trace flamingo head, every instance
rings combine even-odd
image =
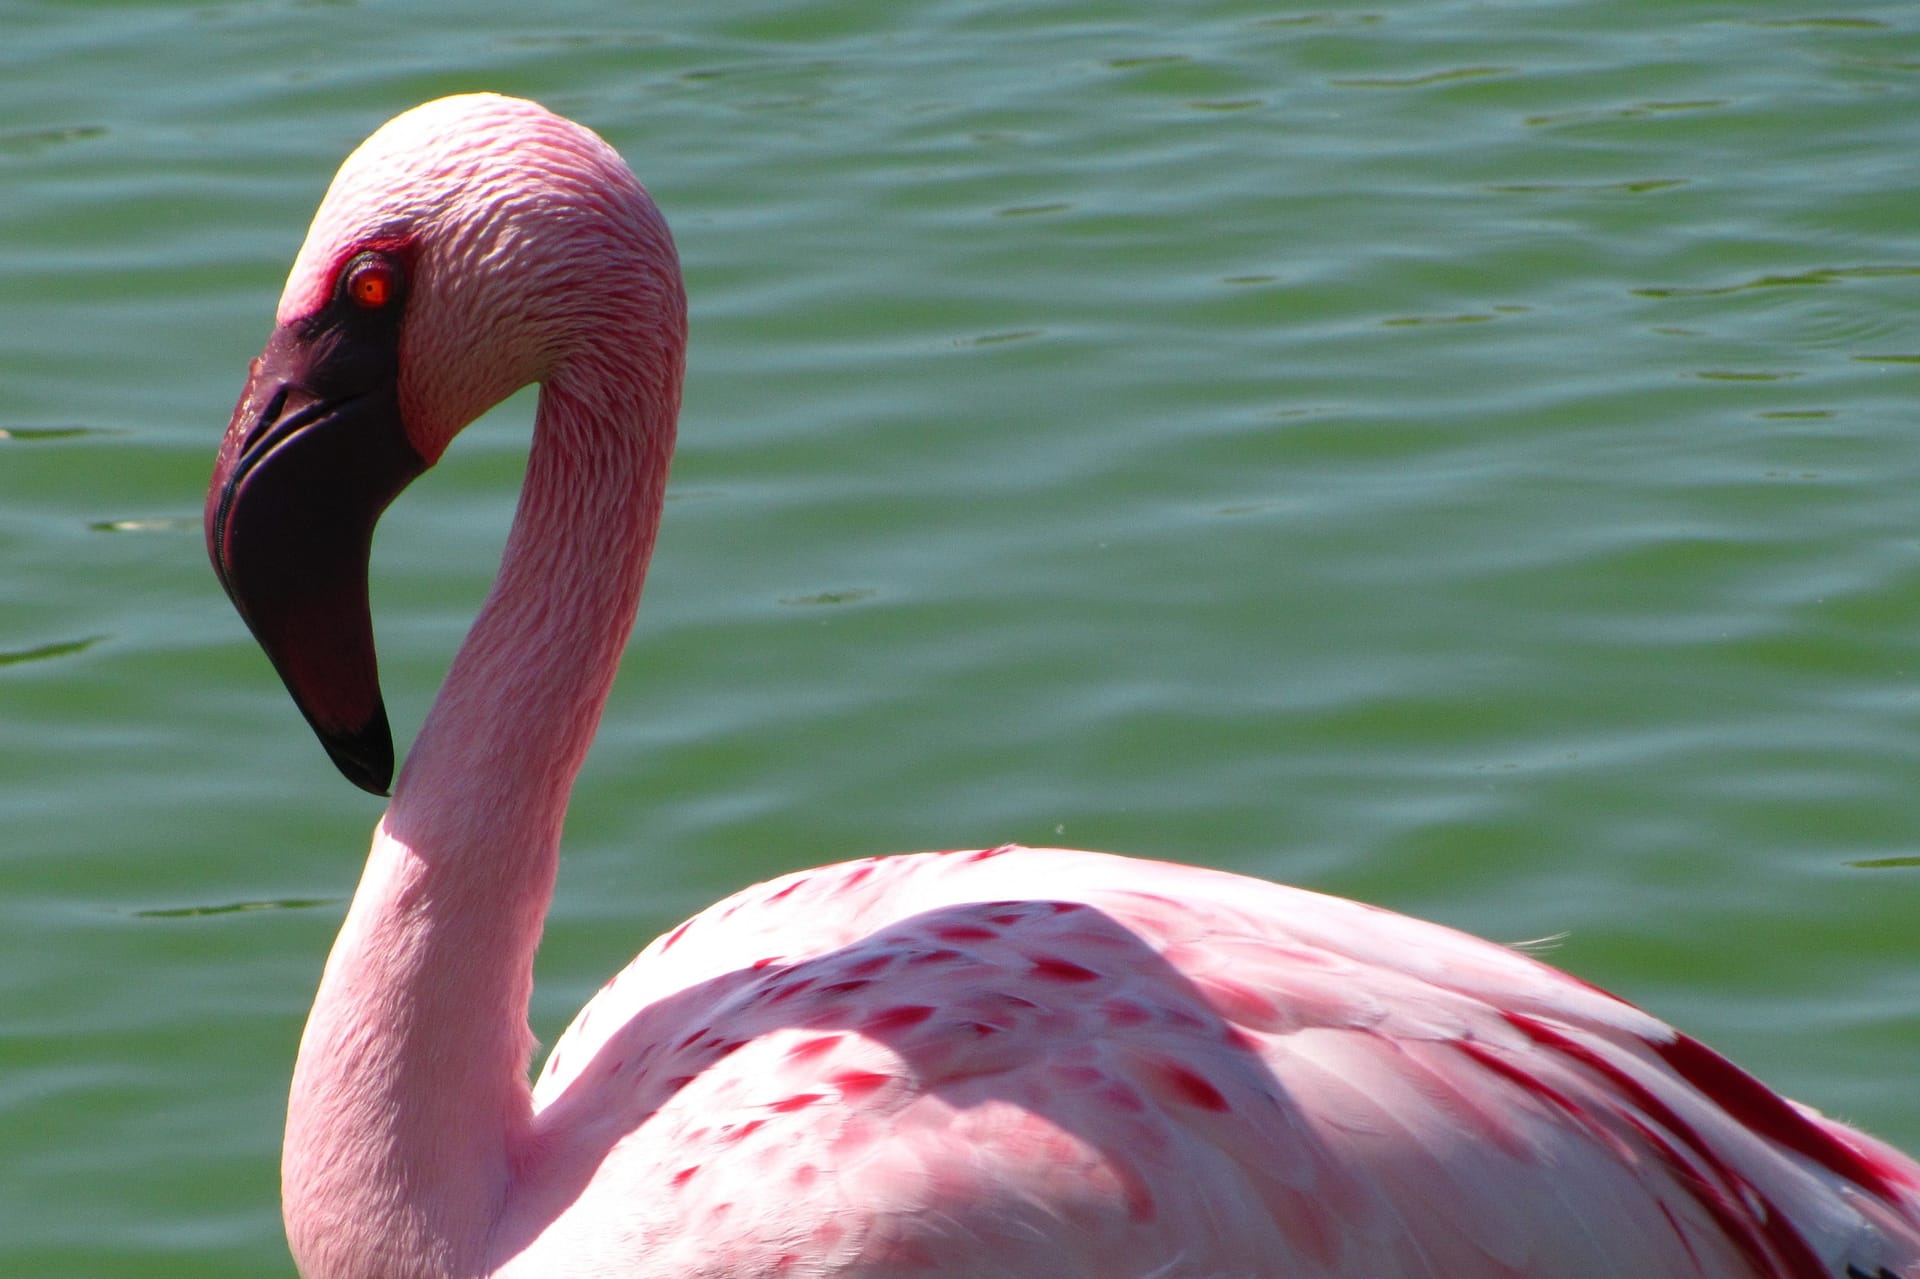
[[[218,453],[204,516],[209,555],[226,591],[342,774],[365,790],[385,795],[394,769],[392,739],[378,680],[367,592],[367,569],[374,524],[394,496],[441,455],[455,433],[525,384],[604,384],[608,367],[641,368],[639,396],[678,397],[685,306],[672,242],[658,211],[618,154],[590,130],[525,101],[482,93],[429,102],[389,121],[346,159],[323,200],[280,299],[275,330],[252,368]]]

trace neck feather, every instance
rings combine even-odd
[[[531,1116],[526,1073],[533,1042],[527,1027],[533,958],[554,885],[559,837],[571,787],[591,741],[634,616],[660,510],[678,403],[679,351],[668,341],[665,369],[654,383],[562,371],[543,386],[525,486],[497,580],[408,756],[314,1005],[296,1067],[283,1165],[285,1211],[294,1252],[307,1276],[438,1275],[473,1272],[506,1196]]]

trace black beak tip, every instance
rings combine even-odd
[[[316,730],[331,760],[346,779],[368,793],[382,797],[389,797],[394,765],[394,755],[390,730],[383,711],[361,729],[348,733]]]

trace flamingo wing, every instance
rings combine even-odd
[[[1194,868],[1056,850],[1003,849],[863,861],[791,875],[735,895],[658,940],[591,1002],[556,1046],[534,1094],[555,1185],[580,1184],[582,1221],[620,1217],[635,1251],[663,1274],[1334,1276],[1869,1276],[1920,1273],[1920,1169],[1784,1100],[1651,1016],[1522,955],[1449,930],[1348,901]],[[600,1187],[654,1188],[631,1202],[597,1202]],[[562,1220],[543,1243],[569,1239]],[[588,1179],[604,1163],[623,1175]]]

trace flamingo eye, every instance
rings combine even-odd
[[[346,296],[359,308],[370,311],[383,310],[397,300],[401,286],[400,268],[390,257],[369,251],[360,255],[351,261],[343,273],[341,287]]]

